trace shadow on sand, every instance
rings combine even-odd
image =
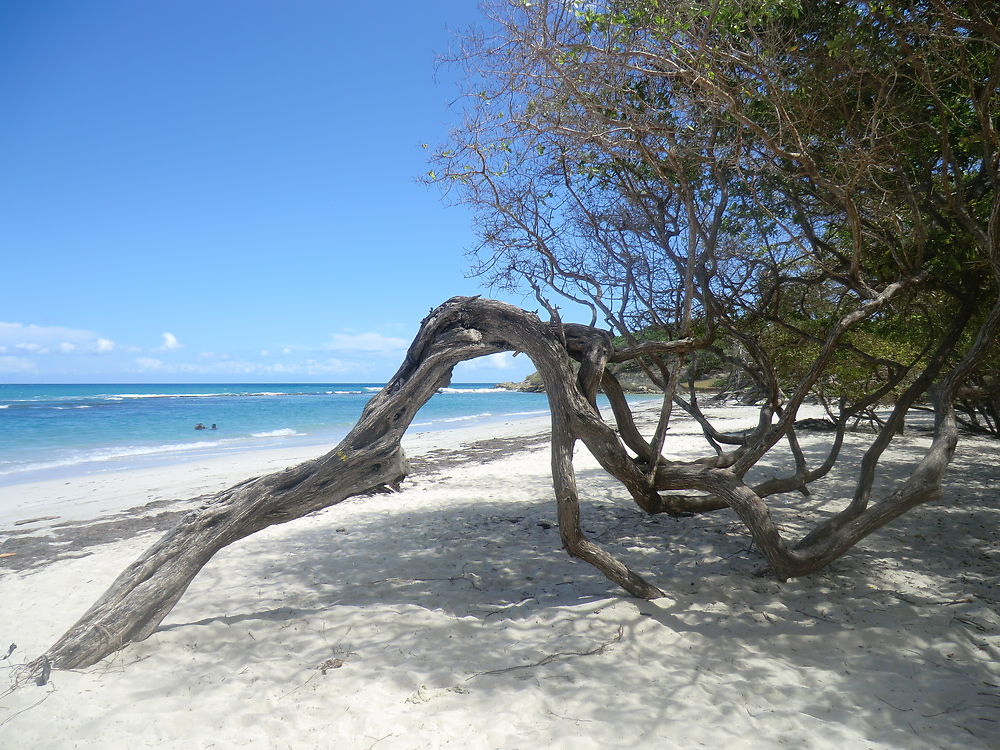
[[[600,470],[579,471],[586,533],[670,593],[666,600],[643,602],[626,597],[595,570],[566,556],[561,548],[546,476],[517,479],[531,497],[494,502],[454,477],[422,476],[414,484],[454,483],[467,496],[442,508],[407,509],[405,496],[353,500],[324,512],[319,524],[292,524],[244,542],[253,546],[237,578],[225,561],[209,564],[159,632],[198,639],[197,632],[220,626],[234,637],[221,645],[216,632],[211,643],[238,663],[247,643],[236,632],[309,630],[314,640],[283,639],[270,658],[287,658],[288,651],[313,649],[318,628],[334,653],[361,655],[368,669],[397,675],[401,682],[448,690],[468,684],[494,697],[532,678],[552,701],[576,689],[575,715],[582,721],[614,721],[652,731],[678,721],[698,721],[691,705],[727,705],[765,733],[792,714],[823,722],[834,734],[847,725],[871,741],[894,747],[1000,746],[1000,618],[997,614],[1000,513],[988,488],[996,485],[996,460],[987,453],[967,452],[957,457],[942,500],[911,512],[818,574],[781,584],[752,575],[761,560],[731,512],[681,519],[644,516]],[[845,501],[861,449],[849,447],[839,468],[810,496],[775,498],[776,514],[791,539],[800,531],[797,516],[814,522]],[[902,456],[885,463],[884,482],[909,463]],[[803,440],[808,453],[820,455],[819,441]],[[578,698],[599,690],[601,704]],[[310,653],[318,665],[326,651]]]

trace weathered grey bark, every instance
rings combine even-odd
[[[126,569],[102,596],[33,666],[42,675],[49,667],[72,668],[91,665],[130,642],[148,638],[180,598],[193,578],[218,550],[261,529],[334,505],[351,496],[396,488],[409,469],[399,441],[420,407],[441,387],[450,382],[452,368],[461,361],[509,349],[529,355],[545,383],[552,417],[552,471],[562,543],[570,554],[592,564],[636,597],[655,598],[664,594],[583,534],[572,455],[576,441],[582,441],[607,472],[619,480],[641,508],[651,513],[697,511],[729,507],[740,517],[776,576],[782,579],[815,571],[900,514],[936,496],[940,480],[958,441],[953,405],[954,393],[1000,332],[1000,302],[991,310],[966,356],[948,374],[936,390],[936,431],[931,447],[904,482],[884,499],[805,538],[794,549],[781,537],[762,495],[798,488],[833,465],[843,434],[843,417],[831,453],[823,465],[809,472],[794,440],[791,410],[778,417],[796,455],[796,474],[781,486],[747,486],[743,479],[747,447],[754,453],[773,437],[769,409],[749,441],[732,453],[689,462],[668,461],[654,452],[635,427],[624,399],[604,370],[611,355],[610,336],[593,328],[542,322],[537,316],[506,304],[477,298],[455,297],[429,313],[394,378],[369,402],[357,424],[338,446],[324,456],[275,474],[250,479],[217,494],[191,513]],[[603,420],[594,402],[599,382],[608,384],[620,434]],[[569,356],[581,362],[575,374]],[[660,495],[660,491],[700,494]]]
[[[399,441],[420,407],[441,387],[450,382],[452,368],[461,361],[507,350],[525,351],[545,379],[552,415],[553,452],[552,468],[563,542],[570,554],[590,562],[634,595],[649,598],[663,594],[582,534],[571,452],[576,439],[573,415],[584,414],[599,419],[596,409],[575,385],[562,330],[522,310],[497,302],[475,298],[454,298],[436,309],[425,319],[398,372],[380,393],[371,399],[357,424],[338,446],[324,456],[275,474],[251,479],[219,493],[190,514],[125,570],[104,594],[36,663],[39,668],[46,662],[59,669],[89,666],[128,643],[148,637],[181,597],[193,578],[216,552],[234,542],[271,525],[285,522],[343,501],[348,497],[397,486],[409,469]],[[606,334],[594,331],[595,340],[610,349]],[[594,361],[599,379],[603,360]],[[583,381],[589,391],[593,385],[585,373]]]

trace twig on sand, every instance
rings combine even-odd
[[[27,707],[16,712],[2,721],[0,721],[0,727],[2,727],[18,716],[38,706],[50,697],[54,690],[48,692],[39,700],[30,706]]]
[[[794,609],[794,611],[810,618],[821,621],[836,625],[841,625],[842,623],[822,615],[809,612],[802,609]],[[848,627],[845,629],[854,629]]]
[[[887,705],[895,710],[899,711],[908,712],[914,710],[911,708],[902,708],[891,703],[880,696],[876,695],[875,697],[880,701]]]
[[[960,598],[948,599],[923,599],[909,596],[900,592],[885,590],[878,590],[878,593],[882,593],[887,594],[907,603],[916,606],[952,606],[960,604],[970,603],[975,601],[975,596],[968,596]]]
[[[527,601],[536,600],[536,597],[532,596],[527,596],[518,601],[492,609],[480,608],[470,608],[470,610],[475,609],[481,612],[486,612],[485,617],[489,617],[494,615],[503,613],[509,610],[519,606]]]
[[[451,582],[464,581],[468,583],[476,590],[482,590],[479,584],[478,576],[474,573],[463,573],[462,575],[447,577],[407,578],[396,577],[373,580],[368,582],[369,586],[382,583],[401,584],[431,582]]]
[[[367,746],[366,750],[370,750],[376,745],[380,742],[390,737],[395,736],[391,733],[376,739],[371,744]]]
[[[32,673],[20,664],[14,674],[11,686],[0,694],[0,698],[5,698],[20,688],[26,685],[32,678]],[[35,708],[48,699],[55,690],[55,686],[50,684],[50,689],[46,691],[43,697],[31,705],[24,708],[12,714],[0,722],[0,727],[4,726],[20,715],[30,710]]]
[[[947,714],[953,713],[961,709],[965,708],[964,701],[961,700],[940,711],[931,714],[921,713],[922,718],[933,718]]]
[[[586,723],[592,723],[592,720],[569,716],[557,713],[547,708],[546,707],[545,712],[550,715],[558,718],[579,723],[581,722]]]
[[[465,680],[469,681],[482,676],[499,674],[522,669],[527,669],[545,665],[559,659],[568,658],[576,656],[588,656],[603,653],[609,646],[622,640],[624,631],[623,625],[619,625],[615,637],[604,642],[592,649],[584,651],[557,652],[532,663],[474,673]]]

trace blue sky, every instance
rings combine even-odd
[[[93,0],[87,2],[0,0],[0,382],[183,382],[380,381],[390,377],[427,309],[456,294],[484,293],[477,280],[465,278],[465,252],[475,240],[466,210],[445,205],[436,191],[415,182],[427,169],[425,144],[440,144],[459,114],[448,106],[459,95],[453,69],[436,69],[435,58],[452,46],[455,33],[481,20],[473,0],[376,3],[312,0]],[[533,368],[524,358],[497,357],[456,370],[456,380],[483,381],[518,378]]]

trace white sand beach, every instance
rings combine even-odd
[[[1000,506],[997,502],[998,444],[985,439],[963,438],[942,500],[912,512],[818,574],[784,583],[752,576],[760,561],[734,515],[728,511],[684,519],[645,516],[581,448],[577,464],[586,531],[670,594],[654,602],[638,601],[560,549],[548,465],[545,418],[481,428],[415,435],[403,442],[417,469],[398,494],[353,498],[320,513],[259,533],[226,549],[208,564],[155,634],[89,669],[53,672],[49,685],[24,687],[0,697],[0,748],[337,748],[341,750],[436,748],[982,748],[1000,748]],[[46,649],[158,535],[135,520],[186,509],[189,499],[311,457],[287,450],[249,453],[203,462],[9,486],[0,489],[0,552],[36,558],[28,567],[0,568],[0,653],[17,644],[2,668],[5,678]],[[809,497],[773,498],[777,517],[791,538],[797,529],[781,504],[822,516],[827,498],[848,496],[859,450],[850,439],[842,465]],[[691,422],[678,422],[670,432],[668,454],[698,456],[705,449]],[[891,469],[930,442],[916,429],[898,439],[884,463]],[[805,451],[819,451],[824,434],[802,433]],[[731,407],[730,426],[753,418],[752,409]],[[15,521],[46,516],[60,517],[14,526]]]

